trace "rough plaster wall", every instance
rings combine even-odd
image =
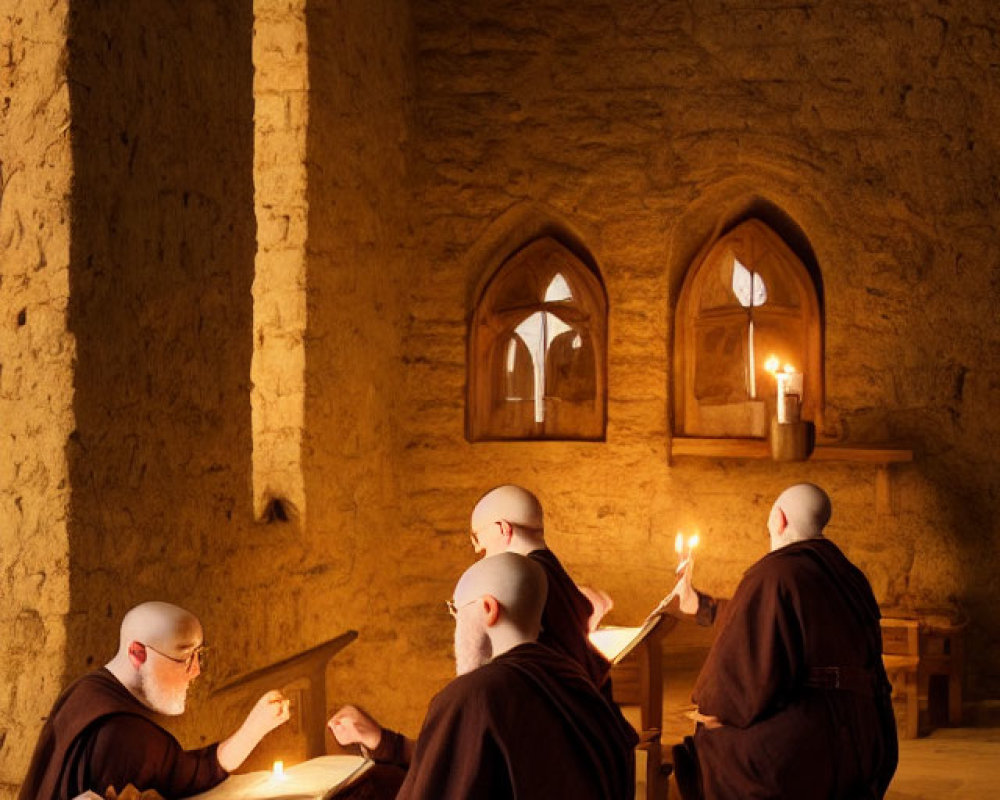
[[[363,4],[330,0],[312,0],[307,9],[310,56],[308,319],[306,390],[306,434],[302,449],[308,507],[309,591],[317,622],[314,627],[326,637],[348,628],[359,629],[361,636],[335,663],[330,676],[330,703],[362,699],[391,725],[418,721],[423,708],[413,709],[404,687],[414,672],[414,662],[400,663],[395,640],[411,621],[398,607],[397,594],[404,590],[396,545],[400,536],[394,421],[390,415],[399,399],[400,288],[410,278],[403,244],[408,238],[409,195],[405,191],[404,151],[407,143],[412,36],[407,2],[388,0]]]
[[[14,797],[30,756],[37,727],[61,687],[66,615],[69,605],[67,512],[69,499],[66,441],[73,427],[72,382],[73,338],[67,332],[67,300],[69,292],[69,199],[72,168],[69,135],[69,98],[65,66],[67,3],[48,4],[46,9],[31,1],[10,3],[0,17],[0,42],[4,43],[0,69],[0,638],[4,643],[0,658],[0,798]]]
[[[623,2],[445,2],[413,4],[417,41],[417,112],[412,169],[416,213],[403,345],[406,385],[398,404],[402,493],[397,602],[410,625],[400,627],[392,658],[407,661],[434,654],[411,672],[416,696],[429,694],[449,675],[449,625],[436,608],[472,555],[466,535],[469,509],[481,491],[501,481],[519,481],[537,490],[546,507],[550,542],[579,580],[608,588],[618,602],[611,621],[634,624],[672,584],[674,532],[699,527],[703,542],[697,582],[714,593],[731,594],[743,570],[766,550],[765,518],[774,496],[791,481],[812,480],[828,487],[836,503],[829,534],[868,572],[880,601],[924,606],[958,600],[970,616],[968,688],[977,696],[1000,691],[997,497],[1000,387],[997,216],[998,111],[994,4],[882,3],[759,4],[757,9],[723,3]],[[853,444],[894,439],[915,445],[916,464],[893,468],[895,514],[875,514],[875,471],[871,466],[668,459],[672,311],[686,266],[715,229],[762,201],[780,208],[803,230],[816,254],[825,287],[827,434]],[[466,320],[474,287],[512,248],[548,225],[564,228],[588,246],[602,271],[611,303],[607,443],[475,444],[463,440]]]

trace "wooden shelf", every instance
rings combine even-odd
[[[765,439],[737,438],[707,438],[673,437],[670,446],[670,456],[675,457],[684,456],[708,458],[771,459],[770,443]],[[877,466],[914,461],[912,450],[886,445],[846,445],[829,443],[817,445],[808,460],[833,462],[866,463]]]

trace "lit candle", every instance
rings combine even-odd
[[[692,550],[697,546],[699,539],[698,533],[685,539],[683,532],[677,532],[675,539],[675,551],[679,558],[681,565],[690,558],[692,554]]]
[[[778,423],[785,423],[798,422],[800,418],[800,408],[803,386],[803,374],[795,371],[792,365],[786,364],[783,370],[779,371],[780,362],[777,357],[772,355],[765,361],[765,369],[774,376],[777,386],[776,411]]]
[[[276,760],[273,764],[273,768],[272,772],[275,779],[283,779],[285,776],[284,769],[284,765],[282,760]]]
[[[780,421],[792,423],[800,421],[803,383],[803,374],[795,371],[792,365],[786,363],[783,374],[784,396],[783,406],[779,404],[779,408],[784,407],[785,419]]]

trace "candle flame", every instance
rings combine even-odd
[[[784,372],[787,373],[791,373],[795,372],[795,369],[793,365],[786,363],[784,366]]]
[[[689,551],[693,550],[699,543],[699,536],[700,535],[696,534],[688,538],[687,545]]]
[[[780,361],[776,355],[770,355],[765,362],[764,367],[766,371],[773,375],[776,374],[780,366]]]
[[[282,760],[276,760],[273,764],[273,776],[276,778],[284,778],[284,764]]]
[[[675,551],[678,555],[681,554],[684,548],[684,536],[682,532],[677,532],[675,539]]]

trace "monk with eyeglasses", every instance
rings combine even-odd
[[[344,706],[330,720],[328,726],[341,746],[359,744],[377,763],[370,780],[345,796],[355,800],[558,800],[631,800],[635,793],[633,749],[638,738],[617,707],[601,695],[579,663],[537,641],[548,588],[544,568],[528,557],[507,551],[478,561],[460,577],[448,607],[455,619],[454,649],[457,677],[441,690],[431,702],[416,742],[384,727],[357,706]],[[394,786],[389,773],[394,767],[400,774]]]
[[[265,735],[289,719],[288,701],[277,690],[266,693],[257,702],[237,731],[224,741],[194,750],[184,750],[173,736],[155,722],[154,714],[174,716],[184,713],[188,688],[201,671],[204,650],[202,626],[194,614],[166,602],[145,602],[131,609],[122,620],[118,653],[105,666],[78,679],[57,700],[41,732],[19,800],[68,800],[90,791],[102,796],[111,788],[120,791],[130,784],[174,800],[207,791],[240,766]]]
[[[475,552],[488,558],[504,552],[518,553],[526,556],[543,568],[548,582],[548,597],[542,617],[542,630],[538,641],[576,661],[606,697],[611,700],[610,663],[589,641],[588,634],[597,628],[602,618],[614,606],[611,598],[603,591],[577,585],[547,544],[544,535],[544,517],[542,505],[533,493],[518,485],[506,484],[491,489],[479,499],[472,512],[470,536]]]

